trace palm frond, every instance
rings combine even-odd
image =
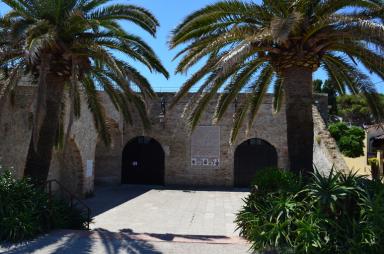
[[[111,142],[111,138],[108,126],[106,123],[105,110],[101,102],[93,80],[91,77],[88,76],[83,79],[82,84],[83,88],[84,88],[87,101],[88,107],[91,112],[93,116],[94,122],[95,127],[104,143],[108,146]]]
[[[249,118],[247,128],[248,131],[252,128],[257,114],[260,107],[267,91],[269,87],[273,77],[273,69],[271,65],[267,65],[261,72],[260,75],[255,83],[251,85],[250,89],[251,89],[252,93],[250,101]]]
[[[159,25],[159,23],[155,17],[147,10],[143,8],[137,6],[131,5],[125,5],[115,4],[113,5],[99,8],[89,14],[88,16],[90,19],[101,20],[125,20],[130,21],[136,24],[152,35],[155,36],[157,28]]]
[[[224,92],[220,95],[215,111],[213,118],[215,124],[216,123],[221,120],[228,108],[228,107],[235,98],[240,91],[245,88],[245,87],[252,77],[253,74],[261,67],[264,62],[262,59],[255,59],[244,66],[244,68],[239,71],[234,75],[232,80],[227,86]]]
[[[184,111],[190,114],[189,120],[194,127],[204,108],[219,90],[217,85],[205,94],[209,82],[216,80],[219,70],[232,69],[235,65],[237,69],[231,76],[232,81],[222,85],[224,93],[220,94],[213,119],[214,124],[221,119],[237,95],[242,93],[244,88],[251,84],[258,88],[248,93],[241,106],[236,110],[233,130],[231,136],[231,142],[235,138],[246,116],[250,116],[247,123],[250,128],[268,86],[274,79],[274,94],[273,107],[275,114],[282,106],[284,94],[285,70],[296,67],[314,69],[320,65],[335,82],[337,90],[342,95],[348,88],[351,92],[365,94],[374,98],[375,91],[368,77],[363,75],[355,63],[362,63],[367,69],[383,78],[384,26],[378,21],[384,17],[382,13],[383,5],[377,1],[357,0],[332,0],[316,1],[304,0],[284,1],[264,0],[259,4],[252,2],[231,0],[214,3],[190,14],[173,31],[169,44],[171,48],[182,46],[175,59],[180,57],[176,73],[185,73],[199,62],[204,60],[205,64],[194,73],[175,96],[175,103],[187,95],[189,90],[200,82],[205,77],[207,81],[200,86],[199,92],[191,97],[188,105],[194,105],[194,110]],[[260,72],[258,67],[250,68],[250,61],[258,62],[264,68],[269,67]],[[379,107],[373,105],[372,110],[377,112]]]
[[[274,94],[273,101],[273,107],[274,113],[276,113],[280,111],[282,104],[284,95],[283,82],[284,81],[282,77],[278,76],[275,81],[274,85],[274,89],[273,96]]]

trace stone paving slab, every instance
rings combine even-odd
[[[94,222],[91,226],[92,231],[72,231],[60,230],[40,237],[36,240],[21,244],[0,247],[0,253],[9,254],[27,253],[36,254],[80,254],[84,253],[107,254],[123,253],[146,254],[248,254],[250,245],[238,236],[233,221],[236,213],[243,204],[242,198],[249,194],[245,191],[231,190],[173,190],[143,186],[122,186],[118,187],[106,187],[96,190],[95,197],[85,201],[92,209],[94,217]]]
[[[147,189],[149,187],[133,186],[116,187],[99,189],[96,193],[95,198],[87,200],[87,204],[98,214],[94,217],[94,223],[90,226],[94,229],[100,228],[113,232],[119,232],[122,230],[131,230],[137,233],[148,233],[193,235],[234,236],[238,236],[238,232],[235,231],[236,227],[234,223],[235,215],[243,205],[242,199],[249,193],[245,191],[229,190],[172,190],[159,188]],[[139,193],[136,197],[129,196],[131,192]],[[108,207],[107,203],[115,204],[113,207]],[[101,206],[107,207],[103,209]]]
[[[123,233],[117,233],[98,230],[89,232],[83,231],[76,231],[60,230],[40,237],[36,240],[17,245],[5,246],[0,247],[0,253],[7,254],[54,254],[80,254],[85,253],[106,254],[162,254],[160,253],[170,254],[249,254],[249,244],[240,239],[217,239],[211,240],[205,239],[187,239],[182,237],[171,239],[161,239],[151,236],[145,236],[141,234]]]

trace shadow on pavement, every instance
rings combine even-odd
[[[124,229],[120,230],[121,233],[133,236],[138,236],[154,240],[167,241],[181,241],[179,240],[192,242],[196,241],[209,243],[210,242],[221,241],[225,241],[230,239],[231,238],[227,236],[211,235],[199,235],[179,234],[167,233],[163,234],[155,233],[140,233],[142,234],[135,233],[130,229]]]
[[[96,187],[95,191],[94,196],[85,200],[85,202],[91,209],[92,213],[92,217],[96,216],[122,204],[134,199],[138,197],[155,188],[157,186],[125,185],[119,185],[117,186],[108,186]]]
[[[38,253],[44,249],[53,246],[57,245],[64,244],[75,237],[74,233],[70,233],[60,236],[59,237],[55,231],[54,235],[48,234],[41,236],[37,237],[36,239],[20,243],[14,244],[0,244],[0,253],[5,254],[30,253]],[[87,244],[84,242],[85,246]]]
[[[121,253],[129,253],[152,254],[161,254],[161,252],[156,250],[153,245],[143,240],[134,238],[129,234],[120,234],[114,233],[104,229],[96,229],[95,232],[97,232],[100,242],[104,248],[104,253],[110,254]]]
[[[132,238],[132,234],[123,234],[115,233],[102,229],[97,229],[90,232],[86,231],[56,231],[38,238],[32,241],[19,244],[0,247],[0,253],[7,254],[32,253],[37,254],[73,254],[77,253],[82,254],[89,254],[93,253],[98,254],[133,253],[140,254],[162,254],[153,245],[144,240]]]

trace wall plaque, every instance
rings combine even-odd
[[[194,131],[191,136],[191,164],[192,168],[220,168],[220,126],[198,126]]]

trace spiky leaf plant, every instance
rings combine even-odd
[[[276,251],[270,253],[321,253],[325,254],[352,253],[368,253],[377,254],[382,253],[383,240],[384,206],[384,184],[380,181],[368,179],[364,176],[359,176],[354,173],[343,173],[331,169],[329,174],[324,174],[316,171],[305,185],[298,185],[299,189],[294,191],[288,186],[272,189],[267,192],[255,188],[244,200],[245,204],[237,214],[236,221],[240,234],[252,243],[252,249],[257,252]],[[280,178],[275,169],[268,169],[270,176]],[[287,174],[286,177],[291,177],[291,182],[296,182],[294,176]],[[257,178],[263,174],[256,176],[255,182],[262,180]]]

